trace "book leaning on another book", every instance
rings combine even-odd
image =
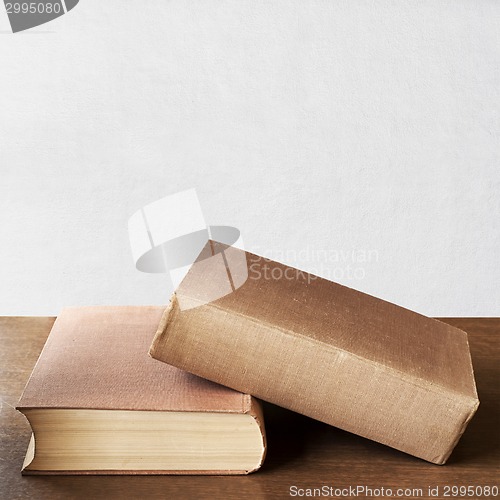
[[[252,397],[195,376],[149,357],[148,348],[159,324],[164,308],[145,306],[119,306],[115,307],[81,307],[64,309],[57,319],[17,407],[28,418],[33,431],[23,469],[24,474],[243,474],[259,469],[265,455],[265,433],[260,403]]]
[[[381,443],[437,464],[444,464],[479,406],[466,332],[377,298],[233,247],[211,241],[212,252],[224,254],[221,259],[205,258],[206,250],[191,268],[174,295],[165,313],[150,351],[153,357],[213,381]],[[219,268],[226,265],[228,278],[236,261],[239,287],[222,297],[216,291],[224,288],[224,274]],[[246,281],[241,278],[245,269],[249,271]]]

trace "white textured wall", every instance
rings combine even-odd
[[[235,225],[242,230],[247,247],[290,262],[429,315],[500,315],[500,1],[189,0],[149,0],[144,2],[83,0],[70,14],[25,34],[10,35],[4,9],[0,8],[0,124],[0,314],[55,315],[63,305],[166,303],[169,293],[162,275],[143,275],[134,269],[128,245],[127,219],[140,206],[170,193],[196,186],[208,223]]]

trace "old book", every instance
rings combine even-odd
[[[151,356],[206,378],[384,444],[437,464],[444,464],[479,405],[466,332],[377,298],[235,248],[212,244],[212,254],[223,253],[223,259],[204,258],[193,265],[171,300],[150,350]],[[242,260],[246,262],[247,280],[232,292],[213,301],[208,299],[219,296],[209,289],[218,286],[221,274],[216,262],[234,263]]]
[[[33,432],[22,473],[39,474],[181,474],[187,473],[226,474],[247,473],[256,470],[262,463],[265,452],[264,426],[259,402],[250,396],[213,383],[148,357],[148,349],[162,315],[163,307],[81,307],[64,309],[56,321],[17,407],[29,419]]]

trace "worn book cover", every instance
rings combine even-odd
[[[246,473],[259,468],[265,453],[264,426],[259,402],[251,396],[211,382],[148,357],[148,349],[162,316],[164,307],[136,306],[80,307],[64,309],[57,318],[18,405],[18,409],[26,415],[34,431],[24,467],[24,473],[124,473],[137,474],[160,473],[202,473],[229,474]]]
[[[221,298],[209,301],[221,275],[215,260],[204,257],[192,267],[172,298],[150,349],[151,356],[198,375],[392,447],[437,464],[445,463],[479,405],[466,332],[369,295],[238,249],[212,243],[211,253],[224,255],[218,262],[227,264],[244,259],[248,274],[243,284]]]

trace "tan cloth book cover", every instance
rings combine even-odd
[[[223,259],[204,258],[192,267],[172,298],[150,350],[151,356],[203,377],[392,447],[437,464],[444,464],[479,405],[466,332],[377,298],[235,248],[214,243],[210,252],[223,254]],[[245,282],[231,293],[207,303],[206,297],[219,296],[209,289],[217,286],[221,271],[214,262],[226,262],[229,277],[233,263],[244,258],[248,273]]]
[[[140,306],[118,306],[114,307],[80,307],[64,309],[57,318],[17,407],[29,420],[34,432],[23,473],[125,473],[136,474],[159,473],[206,473],[227,474],[246,473],[259,468],[265,453],[265,439],[262,415],[259,402],[250,396],[219,385],[155,360],[148,356],[148,349],[161,319],[164,307]]]

